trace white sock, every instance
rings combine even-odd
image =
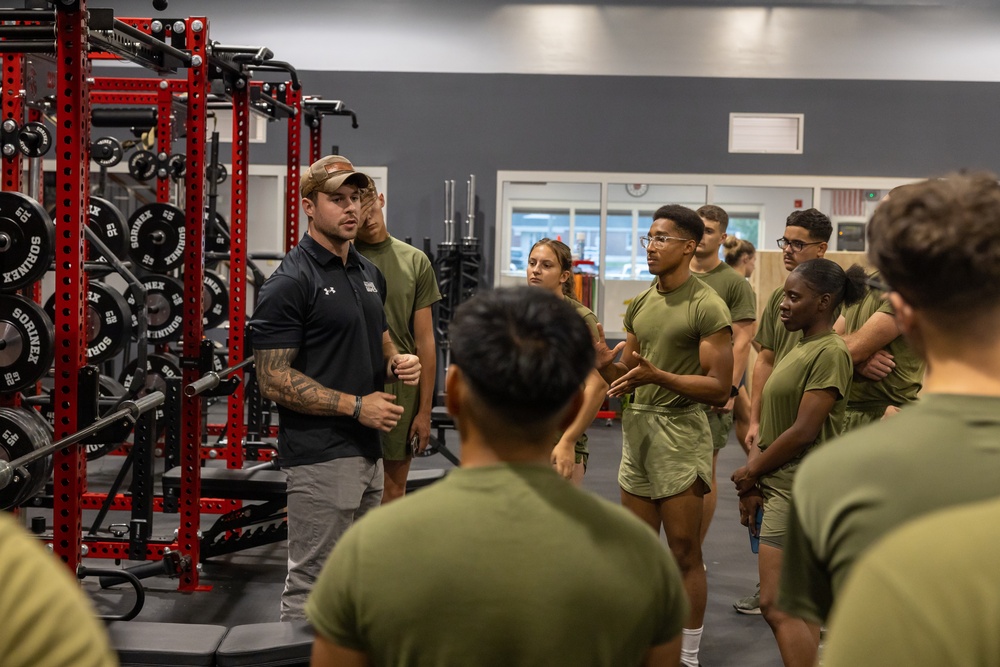
[[[700,646],[703,630],[703,626],[696,629],[683,629],[682,639],[681,664],[687,667],[698,667],[699,663],[699,654]]]

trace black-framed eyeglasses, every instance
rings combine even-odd
[[[875,277],[867,277],[864,282],[867,286],[884,294],[887,294],[895,290],[889,285],[879,280]]]
[[[643,248],[656,247],[662,247],[667,241],[674,240],[686,242],[694,239],[690,239],[679,237],[675,237],[663,235],[654,235],[652,236],[641,236],[639,239],[640,244]]]
[[[791,247],[792,251],[796,253],[801,252],[805,247],[820,244],[825,242],[808,242],[808,243],[797,240],[789,240],[783,237],[776,241],[778,247],[782,250]]]

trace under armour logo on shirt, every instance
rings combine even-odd
[[[371,293],[378,293],[378,291],[376,287],[373,283],[368,281],[364,281],[364,285],[367,291]]]
[[[335,288],[331,287],[327,287],[329,288],[324,288],[324,293],[327,295],[335,294],[336,292]]]

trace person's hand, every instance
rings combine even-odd
[[[572,477],[575,466],[575,443],[561,439],[553,449],[551,456],[551,463],[560,476],[568,480],[573,478]]]
[[[417,455],[422,454],[427,448],[429,443],[431,419],[429,413],[419,412],[414,416],[410,429],[407,442],[411,442],[417,436],[417,443],[412,454]]]
[[[899,407],[892,405],[888,405],[881,418],[883,420],[890,418],[894,415],[900,412],[901,409]]]
[[[625,341],[620,342],[614,349],[609,349],[606,340],[602,324],[598,323],[597,328],[599,336],[598,340],[594,342],[595,352],[595,367],[598,371],[602,370],[615,361],[625,346]]]
[[[420,378],[421,364],[418,356],[410,354],[397,354],[390,359],[390,375],[394,376],[405,384],[410,385],[417,385]]]
[[[760,423],[750,422],[747,432],[745,445],[748,450],[759,444],[760,434]]]
[[[749,467],[745,465],[737,470],[732,474],[731,479],[735,484],[737,492],[741,497],[753,491],[757,488],[757,484],[758,478],[750,474]]]
[[[654,383],[658,376],[659,370],[637,352],[633,352],[633,357],[637,362],[636,366],[613,382],[609,387],[608,396],[617,397],[630,394],[638,387]]]
[[[362,425],[385,432],[392,430],[398,422],[404,411],[404,407],[394,403],[395,395],[377,391],[362,398],[362,408],[358,420]]]
[[[762,494],[758,491],[756,491],[740,497],[739,502],[740,521],[742,525],[747,526],[755,537],[759,537],[759,532],[757,528],[755,518],[759,509],[763,507],[763,499]]]
[[[895,367],[895,363],[891,354],[884,350],[880,349],[856,367],[856,373],[865,378],[875,381],[879,381],[885,378]]]
[[[712,406],[711,409],[715,413],[724,415],[729,414],[733,411],[735,401],[735,397],[731,397],[723,407]]]

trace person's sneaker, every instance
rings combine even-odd
[[[738,613],[750,615],[761,615],[760,604],[760,585],[758,582],[755,593],[737,600],[733,603],[733,607]]]

